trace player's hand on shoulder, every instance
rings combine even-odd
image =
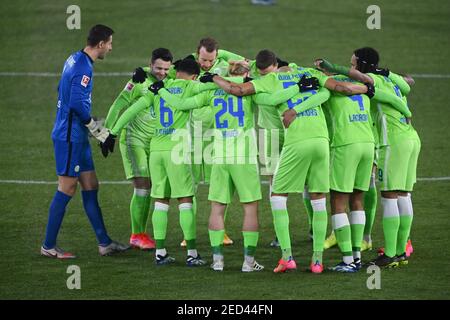
[[[199,78],[200,82],[204,83],[213,82],[215,81],[213,79],[217,74],[206,72],[207,73],[203,73],[205,74]]]
[[[371,100],[374,97],[375,93],[375,88],[373,84],[369,83],[364,83],[364,84],[367,88],[367,92],[365,93]]]
[[[284,112],[282,116],[283,116],[283,124],[285,128],[288,128],[292,122],[296,119],[297,113],[295,110],[296,109],[289,109]]]
[[[133,73],[132,80],[135,83],[141,83],[145,82],[146,78],[147,78],[147,74],[142,67],[137,67]]]
[[[325,59],[319,58],[318,58],[314,60],[314,63],[315,67],[321,70],[324,70],[321,65],[323,64],[324,60]]]
[[[304,74],[297,84],[299,86],[299,90],[300,92],[304,92],[312,90],[316,90],[320,87],[318,79],[315,77],[306,77]]]
[[[148,89],[155,95],[157,95],[160,89],[164,88],[164,81],[163,83],[162,79],[151,84]]]
[[[391,71],[387,68],[376,68],[374,72],[372,73],[380,75],[387,77],[389,76],[390,72]]]

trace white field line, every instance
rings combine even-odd
[[[61,73],[43,72],[0,72],[0,77],[60,77]],[[101,77],[120,77],[131,76],[132,72],[98,72],[93,74],[94,76]],[[450,74],[411,74],[412,77],[418,78],[441,79],[446,79],[450,78]]]
[[[45,185],[53,185],[57,184],[57,181],[52,181],[32,180],[0,180],[0,184],[25,184],[32,185],[30,184]],[[440,181],[450,181],[450,177],[422,177],[424,178],[419,178],[416,180],[421,181],[427,182]],[[132,182],[125,180],[121,180],[123,181],[100,181],[99,180],[100,184],[120,185],[129,184]],[[260,182],[262,183],[260,184],[268,184],[269,182],[265,180]]]

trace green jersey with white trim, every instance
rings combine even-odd
[[[379,140],[379,145],[384,146],[389,145],[389,137],[395,135],[395,136],[412,134],[413,129],[411,125],[407,123],[406,117],[401,112],[394,108],[389,104],[372,100],[371,110],[373,119],[376,126]],[[399,87],[394,84],[391,79],[387,77],[370,73],[368,74],[374,81],[375,90],[379,89],[396,94],[398,97],[403,98],[400,91]]]
[[[153,103],[156,117],[155,133],[150,146],[150,151],[159,150],[172,150],[179,142],[180,136],[188,133],[190,137],[190,130],[189,126],[190,112],[180,111],[169,104],[161,97],[158,94],[154,99]],[[216,87],[216,85],[212,83],[206,83],[206,84],[194,81],[179,79],[169,79],[166,84],[165,87],[169,92],[182,98],[190,97],[199,93]],[[171,139],[177,135],[178,139]],[[187,133],[182,130],[185,129]]]
[[[285,139],[284,144],[286,145],[308,139],[319,137],[323,137],[329,140],[328,130],[324,113],[320,104],[317,107],[298,113],[296,118],[285,131]],[[271,73],[264,76],[258,79],[252,80],[256,93],[265,92],[271,92],[285,88],[295,85],[304,75],[308,77],[315,77],[319,80],[319,84],[323,87],[328,78],[325,74],[315,69],[296,66],[293,71],[289,72]],[[288,109],[294,108],[302,102],[318,92],[317,89],[297,94],[295,96],[277,107],[279,112],[278,116]]]
[[[374,143],[374,138],[372,130],[373,125],[370,113],[370,100],[368,96],[363,94],[352,95],[350,96],[344,95],[338,92],[332,91],[330,98],[324,107],[329,109],[331,121],[330,126],[331,138],[331,146],[336,147],[354,143],[370,142]],[[362,84],[344,75],[338,75],[331,77],[338,81],[353,82],[358,84]]]
[[[214,116],[214,126],[215,130],[214,139],[214,157],[218,158],[233,157],[247,157],[256,156],[257,152],[255,125],[254,120],[256,104],[264,104],[274,106],[286,101],[298,93],[298,87],[294,86],[271,94],[266,93],[262,93],[249,96],[238,97],[227,93],[222,89],[218,89],[203,93],[187,99],[181,99],[164,89],[160,91],[160,95],[170,104],[181,110],[188,110],[200,107],[206,104],[210,107]],[[242,83],[244,79],[241,77],[229,77],[228,80],[238,83]],[[245,148],[236,149],[243,146]],[[234,150],[229,150],[231,146]]]
[[[130,79],[127,83],[122,91],[111,106],[105,121],[105,127],[111,129],[113,128],[119,117],[120,112],[128,108],[141,97],[147,94],[149,85],[158,80],[150,73],[150,68],[144,66],[143,70],[148,74],[146,80],[142,83],[135,83]],[[143,110],[131,121],[122,130],[119,142],[148,148],[152,137],[154,133],[155,123],[155,115],[152,107],[146,108],[148,109]]]

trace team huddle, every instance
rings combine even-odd
[[[74,258],[72,254],[56,246],[56,238],[67,205],[80,182],[85,210],[97,236],[100,255],[107,255],[126,250],[130,247],[111,240],[106,232],[97,198],[98,183],[93,166],[88,133],[99,141],[104,158],[113,152],[117,138],[126,175],[133,183],[134,191],[130,204],[131,228],[130,246],[145,250],[155,250],[156,265],[166,265],[174,262],[165,247],[170,198],[178,200],[179,219],[187,252],[187,266],[204,266],[206,262],[197,251],[196,240],[197,187],[201,181],[209,185],[208,198],[211,204],[208,229],[212,253],[211,268],[216,271],[224,270],[223,246],[234,243],[225,232],[227,207],[236,193],[244,210],[242,229],[244,248],[243,272],[261,271],[265,268],[254,259],[259,237],[258,202],[262,199],[260,175],[269,175],[270,199],[276,238],[271,245],[281,248],[281,257],[272,272],[281,273],[297,269],[291,244],[287,203],[288,194],[302,194],[308,216],[313,248],[309,271],[320,274],[324,271],[323,250],[337,243],[342,254],[342,262],[328,269],[338,272],[357,272],[362,266],[361,251],[372,249],[371,233],[377,206],[376,176],[380,182],[383,216],[384,248],[377,258],[366,264],[389,268],[407,264],[412,248],[409,238],[413,214],[411,195],[416,178],[417,161],[420,150],[420,140],[411,123],[411,113],[406,100],[413,82],[411,78],[378,67],[379,57],[377,50],[368,47],[355,50],[351,58],[351,67],[338,66],[324,59],[317,59],[311,68],[283,61],[270,50],[260,50],[254,60],[221,49],[213,38],[200,39],[196,52],[175,62],[169,49],[161,48],[153,50],[149,66],[137,68],[110,108],[104,123],[91,117],[92,63],[110,51],[113,31],[106,26],[98,25],[91,29],[87,48],[71,55],[65,64],[59,88],[58,106],[53,137],[59,185],[50,208],[46,237],[40,252],[47,257]],[[326,240],[328,218],[326,195],[330,194],[332,233]],[[155,206],[151,214],[153,238],[146,233],[152,197]],[[257,128],[263,132],[258,143]]]

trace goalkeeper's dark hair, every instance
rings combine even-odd
[[[363,47],[365,48],[356,49],[354,52],[357,62],[356,69],[363,73],[369,73],[375,71],[375,70],[378,66],[379,60],[379,56],[378,52],[374,49],[370,47]]]
[[[266,49],[259,51],[256,57],[256,66],[257,68],[262,70],[268,68],[268,67],[273,65],[277,65],[277,58],[274,52],[273,52],[269,50]]]
[[[179,72],[184,72],[188,74],[189,75],[199,75],[200,73],[200,68],[198,64],[195,60],[189,59],[184,59],[180,61],[176,68],[176,71]]]
[[[114,32],[112,29],[107,26],[101,24],[97,24],[90,29],[89,34],[87,40],[87,45],[91,47],[95,47],[96,46],[102,41],[106,42],[108,41],[110,37]]]
[[[153,63],[158,59],[160,59],[167,62],[171,62],[173,61],[173,57],[170,51],[171,50],[169,50],[165,48],[158,48],[152,51],[151,63]]]

